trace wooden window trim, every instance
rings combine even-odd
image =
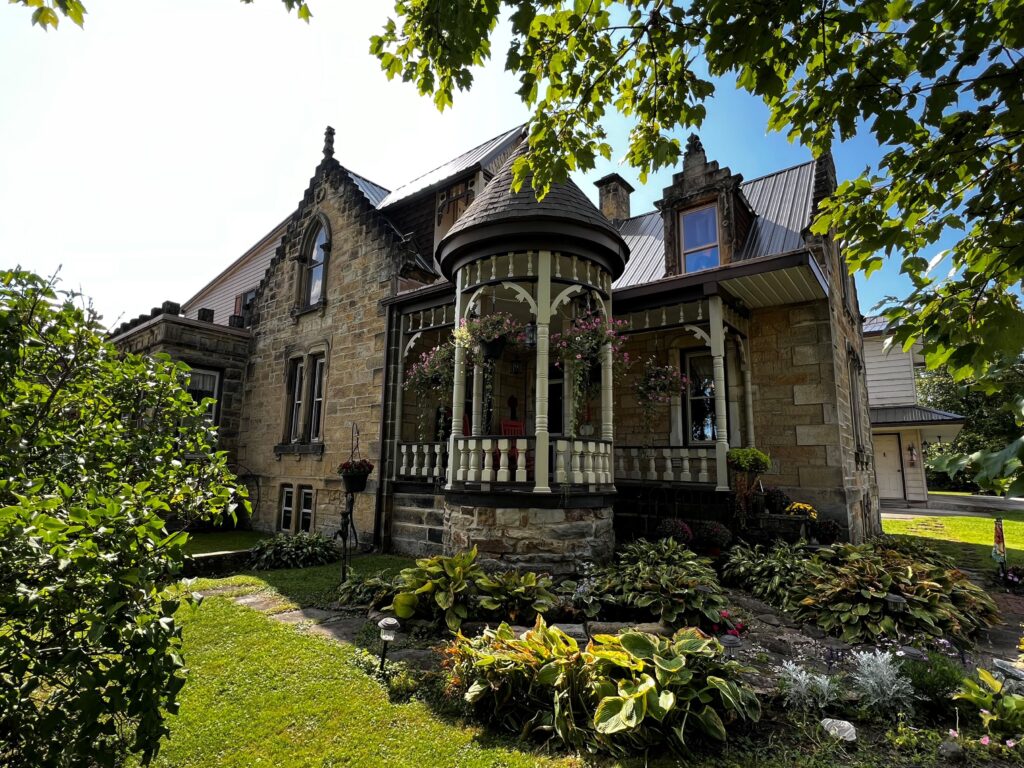
[[[278,514],[278,530],[290,532],[294,530],[295,520],[294,487],[289,484],[282,484],[280,488]],[[288,525],[285,527],[284,520],[286,510],[288,515]]]

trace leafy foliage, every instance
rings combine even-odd
[[[385,569],[374,574],[363,576],[354,573],[337,587],[337,602],[344,605],[369,605],[373,607],[379,607],[391,602],[397,590],[397,577]]]
[[[17,270],[0,271],[0,682],[0,763],[6,766],[109,765],[120,761],[126,751],[138,752],[144,762],[153,758],[166,731],[163,714],[175,712],[184,677],[176,610],[190,595],[173,584],[182,564],[186,533],[167,534],[163,520],[173,515],[183,521],[223,515],[244,492],[233,489],[224,454],[215,452],[204,416],[206,404],[196,403],[185,389],[189,368],[166,359],[123,355],[107,343],[94,312],[36,275]]]
[[[420,439],[425,440],[427,436],[427,428],[428,404],[433,402],[450,403],[454,380],[454,344],[445,342],[422,353],[418,359],[410,365],[405,374],[403,387],[417,396],[418,430]]]
[[[476,559],[478,549],[474,548],[449,556],[436,556],[417,560],[415,567],[403,569],[397,578],[397,591],[389,608],[401,619],[409,619],[415,616],[433,621],[443,618],[448,628],[453,632],[458,630],[462,622],[469,617],[476,592],[476,581],[485,575]]]
[[[949,715],[953,707],[952,696],[960,686],[965,676],[964,668],[956,661],[941,653],[932,651],[928,653],[928,661],[904,659],[901,665],[901,671],[910,681],[913,688],[917,695],[918,707],[938,721]]]
[[[1006,690],[1004,682],[997,679],[985,669],[979,668],[977,672],[978,681],[969,677],[964,679],[960,690],[954,695],[955,699],[968,702],[977,708],[977,712],[982,724],[989,733],[1016,736],[1024,732],[1024,695],[1012,693]]]
[[[849,676],[850,689],[857,695],[862,708],[875,715],[888,716],[894,719],[900,714],[912,714],[914,705],[914,690],[910,680],[903,674],[898,660],[891,652],[876,650],[872,652],[856,652],[852,653],[853,669]]]
[[[732,541],[733,536],[728,527],[718,521],[708,520],[698,520],[690,522],[694,543],[707,547],[724,548]]]
[[[943,568],[951,569],[956,567],[953,558],[940,552],[927,544],[918,536],[882,534],[871,539],[870,543],[877,549],[883,549],[893,551],[916,561],[927,563]]]
[[[517,639],[506,623],[471,640],[459,635],[448,650],[452,663],[452,681],[485,718],[521,735],[553,734],[571,749],[627,755],[661,744],[681,751],[697,737],[725,741],[728,723],[759,720],[760,708],[756,696],[736,679],[742,668],[738,663],[724,659],[721,644],[694,628],[682,629],[669,639],[639,632],[596,636],[584,649],[556,627],[547,627],[539,617],[535,626]]]
[[[794,617],[798,620],[811,622],[849,642],[872,642],[880,638],[922,633],[936,637],[945,637],[968,645],[978,632],[998,622],[996,605],[983,590],[970,582],[962,572],[916,561],[893,550],[878,549],[870,545],[837,545],[820,551],[806,563],[804,577],[794,583],[789,599],[794,605]],[[905,599],[905,604],[886,599],[889,595]]]
[[[486,611],[494,612],[498,616],[513,622],[524,623],[533,623],[538,615],[548,612],[556,605],[557,599],[552,591],[553,583],[550,576],[529,571],[510,570],[480,577],[476,582],[477,587],[481,594],[479,606]]]
[[[658,533],[664,537],[671,537],[681,544],[685,545],[690,543],[693,539],[693,533],[690,527],[684,520],[677,518],[665,518],[658,525]]]
[[[640,363],[641,372],[634,381],[634,390],[641,412],[641,417],[646,434],[651,434],[654,430],[655,423],[661,407],[670,403],[673,397],[681,397],[687,386],[687,377],[681,373],[677,365],[659,363],[656,357],[652,356]]]
[[[769,487],[765,492],[765,501],[766,511],[771,514],[782,514],[792,501],[788,494],[776,487]]]
[[[750,592],[756,597],[781,608],[788,609],[792,607],[792,589],[794,584],[804,576],[806,563],[814,552],[803,541],[792,545],[781,541],[770,546],[738,544],[731,548],[722,571],[723,579],[728,583]]]
[[[816,709],[820,714],[839,702],[841,691],[836,679],[828,674],[810,672],[791,660],[785,660],[780,670],[779,684],[787,706],[806,712]]]
[[[261,541],[251,550],[250,565],[255,570],[267,570],[279,568],[304,568],[333,562],[339,558],[339,552],[331,540],[319,533],[309,533],[301,532],[296,534],[280,534]]]

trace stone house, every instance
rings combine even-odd
[[[268,531],[337,531],[345,499],[336,467],[355,452],[377,465],[365,492],[356,494],[355,526],[363,543],[417,555],[475,544],[491,559],[568,571],[576,558],[607,555],[614,539],[649,533],[662,516],[715,517],[728,515],[733,503],[725,455],[730,447],[755,445],[772,456],[772,469],[763,481],[815,506],[856,540],[880,530],[860,316],[854,284],[835,240],[808,233],[815,205],[835,187],[835,169],[827,156],[750,181],[707,158],[699,140],[691,136],[682,166],[652,212],[631,215],[631,186],[615,173],[597,181],[598,207],[572,181],[557,185],[538,203],[528,182],[518,194],[510,191],[512,164],[525,149],[523,128],[513,129],[390,192],[349,170],[334,157],[333,130],[328,129],[321,161],[294,212],[180,308],[169,303],[114,330],[114,342],[137,351],[156,350],[174,327],[199,350],[222,350],[220,361],[197,356],[187,347],[168,351],[212,375],[222,439],[253,498],[253,526]],[[677,367],[690,383],[645,423],[634,388],[642,364],[620,375],[606,347],[583,402],[577,403],[551,339],[584,313],[616,320],[631,358]],[[453,392],[415,398],[402,384],[411,361],[449,339],[460,318],[509,313],[527,330],[527,340],[483,364],[456,347]]]
[[[930,443],[950,442],[956,438],[965,422],[960,415],[920,405],[917,398],[916,370],[925,364],[918,344],[906,351],[898,345],[888,343],[886,332],[887,324],[883,317],[866,318],[863,328],[866,375],[879,498],[881,502],[924,504],[928,502],[928,495],[924,451]]]

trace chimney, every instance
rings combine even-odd
[[[603,215],[612,220],[619,221],[630,218],[630,195],[635,189],[617,173],[612,173],[594,182],[599,191],[599,207]]]

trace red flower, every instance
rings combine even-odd
[[[721,617],[726,619],[730,617],[730,614],[728,610],[721,610],[720,613]]]

